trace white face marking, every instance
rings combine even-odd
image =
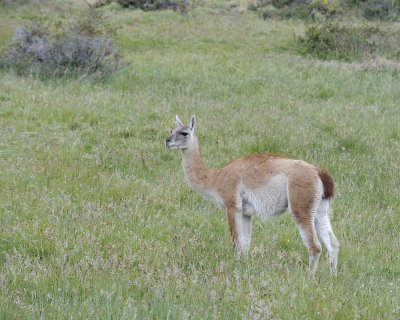
[[[184,125],[180,119],[176,114],[176,123],[177,127],[171,131],[171,135],[167,138],[166,143],[166,147],[169,149],[181,149],[183,150],[189,148],[193,143],[193,138],[195,126],[196,121],[194,116],[191,117],[189,125]]]
[[[188,126],[180,126],[172,130],[171,135],[167,138],[166,143],[166,147],[169,149],[186,149],[192,144],[193,140],[192,135],[193,137],[193,132],[190,130]]]

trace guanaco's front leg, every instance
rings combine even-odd
[[[227,214],[228,218],[229,228],[232,238],[234,248],[236,253],[240,253],[240,247],[239,238],[236,221],[237,215],[236,213],[237,211],[235,207],[228,207],[227,210]]]

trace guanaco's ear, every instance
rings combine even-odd
[[[176,124],[179,128],[179,126],[183,126],[184,124],[183,123],[178,116],[177,114],[176,117]]]
[[[191,131],[194,131],[195,127],[196,119],[195,121],[195,116],[193,115],[190,120],[189,127]]]

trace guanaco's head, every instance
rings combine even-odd
[[[191,117],[189,125],[184,125],[178,116],[176,116],[176,123],[177,127],[172,130],[171,135],[167,138],[166,143],[166,147],[169,149],[179,149],[183,150],[188,149],[192,144],[194,139],[195,120],[195,116]]]

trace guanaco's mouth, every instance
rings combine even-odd
[[[170,142],[172,141],[167,140],[166,143],[166,148],[169,149],[178,149],[178,147],[177,147],[172,143]]]

